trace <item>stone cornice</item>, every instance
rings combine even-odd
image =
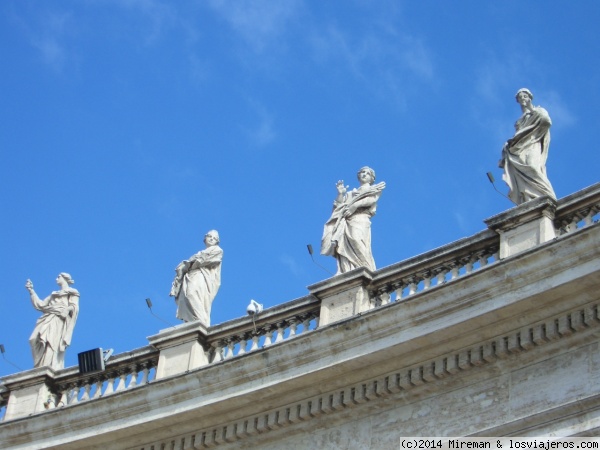
[[[517,355],[557,341],[577,333],[587,334],[596,333],[600,327],[599,304],[591,304],[584,307],[550,319],[544,322],[520,329],[475,346],[447,354],[419,365],[392,372],[351,385],[326,392],[307,399],[217,426],[150,444],[156,446],[165,445],[172,441],[183,442],[185,446],[196,448],[210,448],[221,444],[230,443],[250,438],[255,435],[277,430],[297,423],[348,410],[391,397],[405,396],[414,389],[418,391],[427,384],[461,374],[472,369],[481,367],[501,360],[513,358]],[[504,436],[510,428],[510,424],[477,435],[488,436]],[[597,408],[600,403],[600,396],[594,395],[589,400],[590,408]],[[512,430],[522,436],[523,423],[516,420]],[[557,412],[550,411],[535,418],[535,422],[539,423]],[[570,405],[575,412],[581,412],[583,399]],[[565,406],[561,406],[560,416],[566,415]],[[152,447],[146,445],[141,450],[148,450]]]
[[[159,350],[175,346],[185,341],[196,340],[200,342],[204,342],[207,334],[207,328],[200,321],[186,323],[161,330],[159,334],[147,337],[150,344]]]
[[[3,377],[3,383],[8,390],[18,389],[41,384],[42,383],[49,382],[56,377],[57,371],[47,366],[44,366],[17,373]]]
[[[373,279],[373,272],[365,268],[358,268],[349,272],[343,273],[309,286],[308,287],[309,292],[315,297],[321,299],[325,296],[334,293],[351,289],[358,286],[367,286]]]
[[[557,201],[549,197],[540,197],[535,199],[514,207],[506,211],[491,217],[484,221],[489,228],[496,231],[506,231],[514,228],[520,225],[544,216],[554,221],[554,215],[557,205]]]

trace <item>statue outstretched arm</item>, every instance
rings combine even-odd
[[[345,202],[347,197],[346,195],[347,189],[348,191],[349,186],[344,186],[344,182],[343,180],[339,180],[336,184],[336,188],[338,193],[335,199],[334,200],[334,207],[339,205]]]
[[[48,297],[43,300],[40,299],[35,291],[33,287],[33,283],[28,279],[25,285],[25,286],[28,291],[30,295],[30,299],[33,306],[36,310],[41,310],[41,303],[45,303],[50,298]]]

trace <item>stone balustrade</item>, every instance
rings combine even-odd
[[[600,221],[600,182],[574,193],[559,200],[555,216],[554,224],[558,235],[569,233],[586,227],[596,222]]]
[[[154,347],[148,346],[112,357],[106,364],[104,371],[86,374],[80,374],[77,366],[56,371],[48,367],[38,368],[8,376],[3,378],[4,384],[0,388],[0,409],[6,407],[2,420],[9,420],[28,415],[105,397],[118,392],[132,389],[137,386],[142,386],[154,379],[160,353]]]
[[[6,407],[8,403],[9,397],[9,392],[5,387],[4,385],[0,384],[0,422],[4,420],[4,416],[6,411]]]
[[[347,319],[392,302],[399,302],[420,292],[439,287],[482,268],[498,260],[498,254],[500,247],[500,235],[492,230],[486,230],[479,233],[390,266],[372,272],[364,268],[356,269],[308,287],[312,294],[321,300],[320,324],[323,325]]]
[[[372,306],[379,306],[394,301],[399,301],[417,293],[459,278],[498,260],[499,256],[500,240],[496,230],[489,229],[472,236],[455,242],[377,271],[368,286]],[[584,228],[600,220],[600,182],[561,199],[557,203],[554,213],[554,226],[558,236]],[[526,204],[514,208],[504,217],[499,219],[511,224],[518,222],[518,216],[525,217],[528,213]],[[539,203],[539,210],[547,208],[542,199],[537,199],[529,204]],[[487,220],[488,224],[495,222],[493,218]],[[552,202],[547,202],[552,210]]]
[[[383,268],[376,272],[371,283],[368,287],[372,306],[380,306],[395,301],[400,301],[417,293],[446,283],[484,267],[498,259],[499,241],[499,235],[489,229],[472,236],[452,243],[393,265]]]
[[[265,310],[253,316],[242,317],[208,328],[199,322],[190,322],[162,330],[156,335],[148,337],[150,343],[161,352],[155,378],[160,379],[184,373],[207,365],[232,359],[254,351],[286,341],[301,333],[305,333],[318,327],[320,314],[320,303],[318,299],[309,295]]]
[[[147,384],[152,380],[178,374],[204,365],[228,360],[256,350],[281,343],[318,327],[320,307],[320,302],[311,295],[265,310],[253,317],[243,317],[207,329],[198,322],[193,322],[163,330],[157,335],[149,338],[153,345],[114,356],[106,364],[105,371],[88,374],[79,374],[77,366],[57,371],[47,368],[35,369],[4,378],[8,385],[0,385],[0,413],[9,420],[26,415],[107,397],[113,394]],[[11,395],[13,406],[9,401]]]
[[[47,403],[47,409],[63,406],[72,405],[82,402],[107,396],[112,394],[146,384],[154,378],[159,356],[158,351],[152,347],[148,346],[134,351],[117,355],[109,359],[103,372],[88,374],[79,374],[76,368],[71,368],[65,373],[56,378],[54,385],[51,390],[54,395]]]
[[[373,306],[378,306],[394,301],[399,301],[417,293],[453,280],[461,276],[466,275],[499,259],[498,253],[500,245],[498,234],[489,229],[475,235],[444,246],[402,262],[377,271],[369,287],[369,291]],[[559,200],[554,213],[554,225],[558,235],[572,232],[600,221],[600,182],[587,188],[572,194]],[[515,207],[515,212],[525,207]]]
[[[263,311],[255,317],[247,317],[228,322],[218,326],[211,328],[208,340],[209,351],[208,360],[212,363],[222,361],[282,342],[297,335],[317,328],[319,323],[320,307],[319,301],[311,296],[307,296]]]

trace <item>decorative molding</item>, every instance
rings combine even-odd
[[[302,421],[308,421],[323,415],[329,415],[411,390],[420,386],[433,382],[522,353],[600,325],[600,305],[594,303],[551,318],[527,327],[521,328],[474,346],[434,358],[423,363],[391,372],[339,389],[220,425],[142,446],[136,446],[136,450],[160,450],[168,448],[209,448],[242,440],[255,435],[290,426]]]

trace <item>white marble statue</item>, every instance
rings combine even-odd
[[[338,193],[333,205],[333,213],[325,225],[321,245],[321,254],[335,257],[337,261],[337,274],[347,272],[358,267],[365,267],[371,270],[375,270],[375,264],[371,248],[371,217],[376,213],[376,204],[385,186],[385,181],[374,185],[375,177],[375,171],[368,167],[363,167],[358,171],[357,176],[360,184],[359,188],[348,191],[348,186],[344,186],[343,180],[338,181],[336,185]]]
[[[210,326],[210,318],[211,306],[221,284],[221,266],[223,251],[219,246],[219,236],[217,230],[211,230],[205,236],[204,241],[206,248],[192,256],[189,260],[182,261],[175,269],[176,275],[169,295],[174,297],[177,304],[177,310],[176,317],[186,322],[195,321],[200,321],[206,325]]]
[[[56,281],[61,290],[53,292],[42,301],[35,292],[31,281],[27,280],[25,287],[29,292],[33,307],[44,314],[37,320],[35,328],[29,340],[31,346],[35,367],[49,366],[54,369],[64,369],[65,350],[70,344],[79,309],[79,292],[68,285],[75,283],[70,275],[64,272],[59,274]]]
[[[523,114],[515,124],[516,134],[504,144],[502,151],[502,157],[498,166],[504,169],[503,179],[509,187],[509,198],[517,205],[541,196],[548,196],[555,199],[555,193],[546,174],[546,163],[550,141],[550,128],[552,123],[547,111],[543,108],[532,105],[533,95],[528,89],[523,88],[516,93],[516,100],[521,106]]]

